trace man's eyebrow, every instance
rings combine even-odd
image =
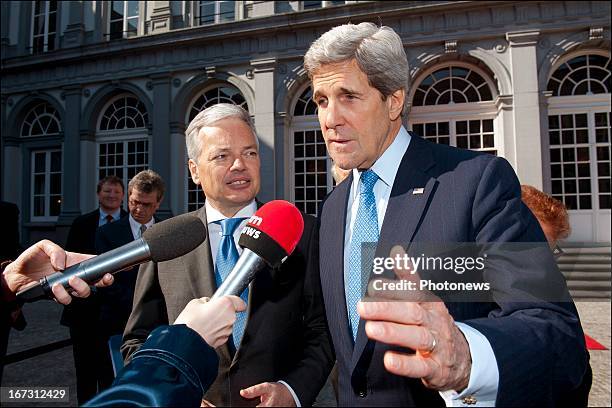
[[[340,89],[343,94],[357,95],[361,95],[361,93],[354,90],[349,89],[347,88],[341,87]]]
[[[253,144],[243,147],[243,151],[246,150],[253,149],[257,149],[257,145],[256,144]]]

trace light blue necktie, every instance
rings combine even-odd
[[[239,254],[234,239],[233,234],[238,225],[246,218],[229,218],[223,220],[217,221],[221,227],[222,236],[217,253],[216,257],[215,276],[217,287],[226,279],[238,260]],[[247,315],[246,311],[237,313],[236,320],[233,327],[233,342],[236,350],[240,344],[246,324]],[[246,303],[248,300],[248,286],[240,296]]]
[[[359,203],[352,236],[348,274],[345,278],[345,291],[350,330],[355,341],[359,323],[359,316],[356,309],[358,302],[364,293],[369,273],[362,277],[362,270],[369,272],[374,254],[375,245],[370,245],[364,248],[364,255],[362,259],[362,243],[377,243],[379,236],[376,204],[373,189],[378,177],[374,170],[368,170],[361,173]]]

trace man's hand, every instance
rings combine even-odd
[[[258,407],[289,406],[296,406],[294,399],[289,390],[284,384],[277,382],[264,382],[241,390],[240,395],[247,399],[253,399],[259,397],[261,402],[257,405]]]
[[[442,301],[430,292],[424,293],[416,293],[412,291],[403,298],[411,301],[402,301],[402,295],[397,292],[373,292],[373,287],[369,286],[371,298],[358,304],[358,311],[361,318],[367,320],[365,330],[368,337],[377,341],[414,350],[414,354],[386,351],[384,358],[385,369],[394,374],[414,378],[420,378],[426,387],[440,391],[453,390],[460,392],[468,386],[471,369],[471,357],[468,343]],[[417,271],[396,270],[398,277],[405,280],[419,281]],[[400,246],[392,249],[391,258],[398,254],[403,257],[404,251]]]
[[[191,300],[177,318],[174,324],[184,324],[198,333],[211,347],[215,348],[224,344],[232,333],[233,325],[236,319],[236,313],[246,310],[246,305],[244,301],[236,296],[224,296],[212,301],[205,297]]]
[[[11,297],[25,286],[32,282],[37,281],[41,278],[59,271],[90,258],[95,255],[82,254],[64,251],[61,247],[48,240],[42,240],[27,249],[13,262],[8,265],[3,274],[6,296]],[[72,296],[84,298],[90,295],[90,287],[86,282],[77,277],[73,277],[68,281],[73,290],[71,292]],[[52,286],[52,291],[58,303],[69,304],[73,298],[59,283]],[[95,285],[100,287],[112,285],[113,278],[112,274],[107,274]]]

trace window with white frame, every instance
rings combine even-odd
[[[23,137],[31,137],[57,135],[61,132],[61,127],[58,111],[49,104],[45,102],[41,102],[33,107],[26,115],[23,123],[22,123],[20,135]]]
[[[611,130],[609,102],[611,72],[610,67],[610,56],[594,54],[576,56],[561,64],[553,73],[546,87],[553,94],[549,105],[548,128],[549,161],[550,171],[550,190],[553,196],[563,202],[569,210],[611,210],[611,162],[610,158],[611,142]],[[596,94],[607,94],[608,109],[599,100]],[[567,108],[564,104],[565,99],[572,102],[573,108]]]
[[[327,153],[326,147],[317,117],[317,107],[312,98],[312,87],[307,87],[297,99],[294,106],[290,149],[291,199],[299,209],[308,214],[318,216],[318,208],[321,201],[334,186],[334,181],[331,174],[331,160]]]
[[[140,7],[139,1],[110,1],[110,25],[109,36],[111,40],[125,38],[133,37],[138,35],[138,31]]]
[[[32,1],[32,14],[31,25],[32,29],[31,36],[31,49],[33,54],[55,50],[56,46],[57,9],[58,1]]]
[[[142,102],[132,94],[122,94],[112,99],[103,110],[99,120],[98,130],[96,136],[98,149],[97,154],[97,174],[98,180],[110,175],[114,175],[122,179],[126,186],[133,176],[139,172],[149,168],[148,115],[146,108]]]
[[[60,213],[62,198],[62,152],[58,148],[53,150],[35,151],[31,151],[31,165],[32,169],[31,176],[30,212],[32,221],[55,221]]]
[[[206,25],[215,24],[233,21],[236,19],[236,1],[196,1],[197,8],[196,11],[196,20],[195,25]]]
[[[413,131],[424,138],[434,142],[472,150],[483,151],[497,156],[498,152],[496,145],[494,128],[497,111],[493,101],[496,89],[490,77],[480,69],[467,63],[454,62],[446,65],[432,68],[420,75],[416,81],[417,85],[412,96],[412,109],[409,116],[409,123]]]
[[[245,98],[238,89],[228,84],[224,84],[210,89],[205,90],[196,96],[190,106],[187,117],[187,127],[194,117],[203,110],[218,103],[226,103],[238,105],[248,111],[248,107]],[[204,203],[204,196],[200,186],[195,184],[191,178],[190,172],[187,170],[186,179],[186,187],[187,195],[186,199],[187,205],[187,211],[191,212],[200,208]]]

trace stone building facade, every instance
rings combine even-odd
[[[201,109],[221,101],[240,104],[252,114],[260,137],[262,168],[262,200],[277,198],[290,200],[309,213],[316,214],[317,204],[334,185],[302,59],[311,42],[331,27],[348,22],[372,21],[392,27],[402,36],[410,65],[407,128],[439,143],[480,150],[503,156],[512,164],[522,183],[536,186],[564,201],[570,210],[573,242],[610,242],[611,203],[610,192],[610,2],[600,1],[465,1],[385,2],[363,1],[24,1],[1,3],[1,200],[16,202],[21,210],[22,240],[24,244],[47,236],[61,242],[74,217],[96,208],[95,183],[106,174],[116,174],[126,181],[142,168],[155,169],[167,182],[167,195],[159,211],[162,218],[198,208],[204,200],[188,177],[184,136],[186,125]]]

